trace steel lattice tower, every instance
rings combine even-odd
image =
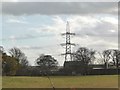
[[[66,33],[61,34],[64,35],[66,39],[66,43],[60,44],[63,46],[65,46],[65,53],[61,55],[65,55],[65,61],[72,61],[72,58],[73,54],[71,50],[71,46],[76,44],[72,43],[71,42],[71,36],[74,35],[75,35],[75,33],[71,33],[70,30],[69,22],[67,20],[66,29]]]

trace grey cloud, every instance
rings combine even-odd
[[[0,40],[4,40],[2,41],[7,40],[21,40],[30,39],[34,39],[42,37],[51,37],[56,36],[54,34],[50,34],[42,35],[34,35],[26,34],[28,35],[15,36],[7,38],[4,38],[0,39]]]
[[[95,27],[87,27],[87,26],[82,28],[82,30],[76,30],[75,33],[78,33],[77,36],[84,36],[82,35],[86,36],[99,37],[116,37],[117,39],[118,35],[118,30],[117,32],[118,28],[117,25],[114,25],[110,23],[104,22],[100,23],[97,23]],[[111,32],[110,30],[115,30],[115,32]]]
[[[97,44],[95,45],[88,45],[88,47],[89,47],[96,50],[101,51],[108,49],[108,45],[101,44]]]
[[[50,15],[57,14],[117,14],[117,10],[116,12],[117,6],[117,2],[24,2],[14,3],[8,2],[4,2],[2,6],[2,12],[3,14],[20,15],[25,15],[23,14],[27,15],[40,14]]]
[[[20,2],[119,2],[119,0],[89,0],[91,1],[85,0],[4,0],[1,2],[17,2],[15,1]]]
[[[51,49],[51,50],[55,48],[58,48],[58,45],[52,44],[50,45],[38,46],[24,46],[20,47],[20,49],[27,50],[37,50],[41,49],[41,50],[45,49],[49,50],[47,49]]]
[[[44,47],[36,46],[33,46],[29,47],[20,47],[20,49],[27,50],[35,49],[34,50],[42,49]]]

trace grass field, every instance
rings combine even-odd
[[[105,75],[103,76],[51,76],[50,78],[53,83],[55,88],[117,88],[118,86],[118,76],[116,75]],[[48,78],[46,77],[3,77],[2,80],[2,84],[3,88],[50,88],[52,87]]]

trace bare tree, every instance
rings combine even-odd
[[[118,50],[114,50],[114,55],[113,53],[114,59],[115,60],[113,60],[117,68],[119,68],[120,60],[120,51]]]
[[[81,61],[85,64],[89,64],[91,61],[95,59],[95,55],[94,57],[95,53],[95,51],[93,50],[88,49],[84,47],[82,47],[78,49],[75,54],[75,60],[77,61]]]
[[[74,61],[79,61],[80,65],[79,65],[79,69],[81,74],[87,74],[88,73],[90,69],[89,65],[95,58],[94,54],[95,56],[95,51],[87,48],[85,47],[80,47],[75,53],[74,57]],[[74,66],[77,67],[78,67],[78,66]]]
[[[108,66],[108,61],[110,60],[111,56],[110,57],[111,53],[111,50],[104,50],[102,54],[103,54],[103,58],[105,67],[107,70]]]
[[[120,51],[119,50],[111,49],[107,49],[109,50],[105,50],[101,53],[103,54],[99,53],[99,54],[104,63],[106,69],[107,67],[108,69],[108,64],[110,63],[118,68],[120,63]]]
[[[22,65],[23,66],[28,66],[28,62],[27,58],[23,52],[18,48],[14,47],[15,48],[11,48],[9,51],[10,55],[15,58],[17,59],[18,63]]]

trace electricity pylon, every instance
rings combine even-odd
[[[67,20],[66,29],[66,33],[62,33],[63,37],[64,35],[66,39],[66,43],[60,44],[63,46],[65,46],[65,53],[61,55],[65,55],[65,61],[72,61],[73,54],[71,50],[72,47],[70,46],[75,46],[75,44],[73,43],[71,43],[71,36],[74,35],[75,35],[75,33],[71,33],[70,30],[69,22]]]

